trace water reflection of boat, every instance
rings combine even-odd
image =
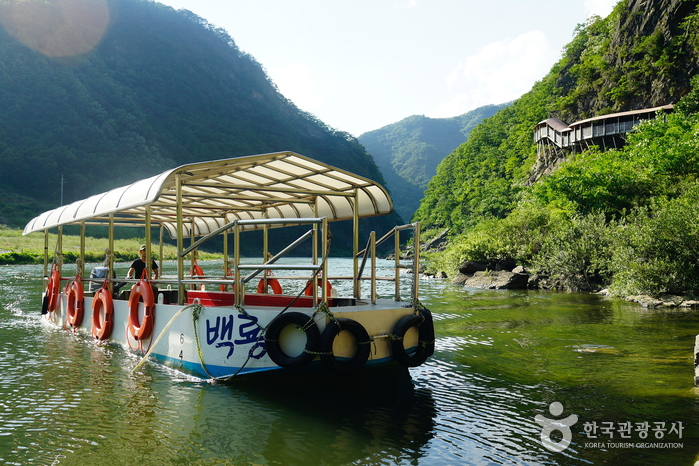
[[[265,384],[256,378],[230,385],[210,385],[200,387],[197,398],[177,404],[187,406],[178,429],[201,439],[200,451],[191,451],[192,464],[201,457],[204,450],[209,460],[233,464],[358,464],[369,458],[381,458],[381,462],[397,464],[410,457],[414,462],[424,456],[435,429],[435,403],[429,391],[415,390],[407,372],[395,366],[369,368],[357,374],[358,383],[347,384],[342,376],[331,374],[326,377],[317,372],[288,379],[284,374],[264,373]],[[185,462],[190,459],[185,452],[179,459]],[[231,398],[241,402],[230,403]]]
[[[354,385],[355,391],[340,389],[339,393],[321,390],[315,383],[327,381],[320,372],[297,378],[291,384],[281,370],[262,375],[266,382],[279,378],[277,383],[260,383],[251,377],[249,383],[221,384],[198,384],[166,383],[153,379],[150,370],[144,378],[132,378],[125,383],[131,394],[123,409],[132,426],[121,421],[113,434],[100,441],[99,454],[111,452],[114,464],[127,464],[137,458],[146,458],[159,464],[305,464],[348,464],[369,463],[401,464],[409,461],[416,462],[427,454],[429,442],[434,438],[437,407],[429,390],[415,390],[406,371],[393,365],[369,368],[356,374],[361,383],[346,384],[346,377],[329,373],[328,378],[335,379],[334,388]],[[76,448],[67,464],[85,464],[96,452],[90,448]]]
[[[378,240],[372,231],[365,250],[359,251],[359,218],[390,213],[393,205],[386,191],[375,182],[293,153],[285,152],[184,165],[150,178],[43,213],[27,224],[23,233],[45,232],[44,289],[44,315],[48,320],[101,341],[117,343],[158,362],[197,377],[223,379],[281,369],[311,368],[343,374],[356,373],[370,366],[393,362],[412,367],[422,364],[434,351],[434,332],[431,314],[418,302],[418,251],[414,258],[410,301],[406,304],[400,297],[400,238],[400,231],[412,230],[416,244],[419,240],[419,224],[399,226]],[[147,259],[143,276],[128,280],[115,278],[113,256],[109,253],[104,267],[85,277],[83,240],[74,278],[66,280],[62,260],[62,234],[65,225],[79,225],[82,239],[87,225],[107,225],[109,232],[109,252],[114,250],[114,227],[131,226],[146,228],[145,257],[151,257],[151,228],[160,227],[160,259],[166,230],[177,242],[177,277],[151,280],[152,266]],[[328,221],[353,220],[354,271],[351,277],[330,277],[328,271],[330,240]],[[220,274],[206,275],[195,259],[198,246],[222,234],[224,266]],[[376,261],[376,246],[392,237],[395,241],[395,276],[377,277],[375,266],[369,265],[369,277],[363,276],[367,260]],[[308,229],[273,256],[268,249],[268,229],[303,225]],[[241,237],[251,230],[263,230],[259,264],[241,262]],[[308,240],[312,249],[307,264],[285,263],[291,251]],[[376,292],[377,280],[394,280],[396,294],[390,299],[380,299]],[[332,286],[342,280],[352,282],[352,296],[337,297]],[[49,258],[49,230],[59,231],[54,256]],[[361,280],[370,281],[370,296],[361,297]],[[299,290],[291,285],[301,279]],[[119,290],[126,283],[131,290]]]
[[[268,464],[336,464],[382,463],[387,464],[417,463],[428,451],[427,446],[435,434],[435,418],[437,409],[430,390],[415,390],[409,373],[394,366],[390,368],[374,367],[357,374],[358,382],[351,384],[342,383],[342,376],[332,375],[329,381],[320,374],[307,379],[299,377],[294,384],[264,384],[265,389],[260,392],[260,384],[236,386],[232,390],[244,390],[253,399],[263,399],[266,407],[282,414],[270,426],[270,431],[261,454]],[[293,419],[303,419],[304,432],[299,432]]]

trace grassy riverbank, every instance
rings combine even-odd
[[[21,264],[39,264],[44,262],[44,233],[34,233],[22,237],[22,231],[0,225],[0,265]],[[130,261],[136,259],[141,245],[146,241],[142,238],[134,238],[130,239],[118,239],[114,241],[114,255],[115,261]],[[105,250],[108,246],[108,240],[104,238],[85,237],[85,259],[87,263],[98,263],[103,261],[105,257]],[[64,263],[74,263],[80,256],[80,236],[63,235],[63,253]],[[164,245],[163,260],[176,260],[176,247],[170,245]],[[56,248],[58,238],[57,234],[49,234],[49,253],[51,259]],[[199,253],[199,259],[214,259],[222,256],[208,253]],[[153,258],[158,258],[159,249],[157,245],[153,245]]]

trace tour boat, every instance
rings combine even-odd
[[[352,374],[380,364],[414,367],[423,364],[434,352],[434,331],[431,313],[418,300],[419,248],[414,246],[410,264],[402,261],[400,232],[411,231],[414,245],[419,245],[419,223],[397,226],[377,240],[375,232],[370,233],[365,249],[360,251],[359,218],[389,214],[394,206],[385,188],[368,179],[289,151],[187,164],[155,176],[42,213],[27,224],[24,234],[43,231],[45,239],[43,317],[46,321],[100,342],[116,344],[143,357],[142,362],[150,360],[202,379],[228,380],[235,376],[285,371],[305,371]],[[152,237],[159,227],[161,271],[165,231],[177,244],[177,274],[152,280],[150,259],[142,276],[126,279],[114,274],[114,228],[130,226],[145,228],[146,259],[152,257]],[[330,277],[328,265],[332,260],[329,221],[352,220],[353,275]],[[87,277],[85,270],[85,231],[91,224],[109,227],[107,257],[103,267],[95,267]],[[224,265],[219,274],[205,274],[196,259],[197,248],[218,235]],[[80,258],[73,267],[62,261],[62,234],[64,225],[78,225],[81,235]],[[395,261],[393,276],[376,276],[376,247],[393,237]],[[269,252],[269,235],[272,228],[288,228],[288,243]],[[256,235],[260,260],[240,257],[246,235]],[[376,292],[378,280],[393,280],[395,292],[380,298]],[[309,256],[301,261],[290,253],[303,242]],[[410,296],[401,297],[401,278],[410,281]],[[348,296],[337,296],[335,285],[345,282]],[[57,232],[55,248],[49,246],[49,231]],[[370,284],[369,291],[362,296],[362,282]]]

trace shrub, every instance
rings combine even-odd
[[[611,251],[609,247],[611,238],[618,230],[615,222],[607,223],[603,212],[598,213],[571,217],[570,221],[558,223],[557,228],[544,238],[540,252],[534,259],[534,269],[539,273],[549,276],[553,282],[565,290],[572,291],[594,289],[600,281],[604,282],[609,280],[609,273]]]
[[[620,235],[615,238],[613,265],[614,278],[610,290],[620,295],[649,294],[655,296],[665,293],[680,294],[699,291],[699,231],[699,184],[677,199],[655,198],[649,207],[637,209],[629,215]]]
[[[490,218],[481,220],[478,224],[463,234],[452,239],[446,251],[431,258],[433,269],[454,272],[462,262],[468,260],[488,262],[508,262],[523,265],[529,265],[541,248],[541,244],[552,229],[556,229],[558,224],[564,221],[567,217],[567,213],[563,210],[553,207],[546,207],[538,203],[530,201],[522,201],[510,215],[503,219]]]

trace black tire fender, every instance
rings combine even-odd
[[[321,353],[321,360],[326,367],[334,372],[342,374],[350,374],[356,372],[362,368],[368,359],[371,350],[370,346],[371,340],[365,328],[358,322],[354,320],[346,318],[338,318],[331,321],[325,328],[321,337],[320,351]],[[348,360],[344,360],[337,359],[333,353],[333,344],[336,337],[343,331],[348,331],[356,338],[357,350],[354,356]]]
[[[424,363],[434,352],[435,336],[432,316],[430,311],[424,308],[419,310],[417,314],[411,314],[400,319],[393,329],[392,336],[391,347],[394,359],[399,363],[408,367],[416,367]],[[410,354],[404,346],[404,337],[408,330],[415,326],[418,330],[418,344],[414,353]]]
[[[295,368],[300,367],[312,361],[317,354],[320,340],[320,332],[315,322],[312,321],[312,317],[299,312],[287,312],[275,317],[269,325],[265,333],[265,345],[267,353],[274,363],[285,368]],[[303,352],[296,356],[289,356],[282,350],[280,342],[280,337],[283,330],[290,325],[294,325],[299,330],[305,333],[307,340]]]

